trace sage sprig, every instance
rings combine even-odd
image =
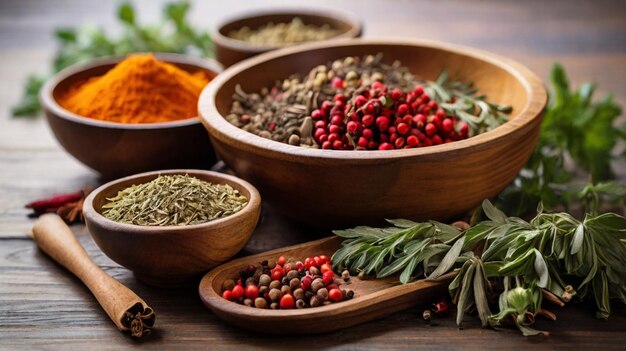
[[[332,258],[334,266],[382,278],[399,272],[402,284],[421,277],[433,279],[453,269],[459,269],[456,277],[449,286],[450,295],[457,306],[457,324],[461,324],[467,312],[476,311],[483,326],[498,327],[511,321],[526,335],[548,334],[531,328],[537,314],[554,319],[554,314],[543,307],[544,296],[560,305],[571,300],[575,296],[580,300],[593,299],[597,307],[597,317],[607,319],[610,314],[610,298],[616,298],[626,304],[626,217],[612,213],[588,213],[582,221],[566,213],[545,213],[540,205],[537,216],[529,221],[507,216],[486,200],[481,207],[488,219],[464,231],[438,222],[418,223],[406,220],[392,220],[393,227],[385,228],[358,227],[353,229],[335,231],[336,235],[347,238]],[[500,293],[496,311],[493,286],[505,287]]]

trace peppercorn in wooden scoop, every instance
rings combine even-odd
[[[120,331],[130,331],[132,337],[140,338],[145,335],[149,335],[155,322],[155,313],[141,298],[125,286],[107,274],[92,261],[69,228],[57,214],[45,214],[38,219],[29,234],[41,249],[57,262],[66,268],[80,279],[90,290]]]

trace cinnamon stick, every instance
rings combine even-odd
[[[138,338],[150,334],[150,328],[154,325],[155,319],[154,311],[138,296],[128,288],[107,274],[92,261],[69,228],[57,214],[44,214],[36,221],[30,234],[39,247],[57,262],[66,268],[80,279],[90,290],[119,330],[126,332],[130,331],[132,336]]]

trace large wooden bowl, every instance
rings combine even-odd
[[[271,22],[276,23],[289,23],[294,17],[299,17],[306,24],[321,26],[326,24],[341,31],[339,35],[328,40],[338,39],[355,38],[362,36],[362,26],[359,20],[353,15],[334,10],[296,9],[286,10],[258,11],[242,14],[234,18],[227,20],[216,28],[211,35],[215,44],[216,56],[218,61],[227,67],[247,58],[266,52],[296,44],[291,44],[279,46],[263,45],[256,45],[229,37],[230,32],[246,26],[252,29],[258,28]]]
[[[548,96],[539,78],[519,63],[481,50],[424,40],[349,40],[340,42],[310,44],[264,54],[227,69],[204,90],[199,101],[199,111],[203,123],[209,131],[216,152],[235,173],[255,185],[264,197],[288,215],[313,224],[338,228],[360,224],[379,223],[385,218],[407,218],[419,220],[448,218],[465,212],[480,204],[483,199],[495,196],[513,180],[525,163],[536,144],[542,115]],[[511,105],[514,110],[508,122],[489,132],[461,141],[430,147],[385,151],[344,151],[309,149],[268,140],[233,126],[223,118],[230,110],[235,85],[240,84],[245,91],[257,91],[292,73],[304,74],[317,65],[345,56],[373,54],[383,52],[387,61],[399,60],[421,77],[433,80],[445,69],[463,79],[472,81],[493,102]]]
[[[259,218],[261,201],[259,193],[251,184],[236,177],[210,171],[196,170],[168,170],[143,173],[113,181],[99,187],[86,198],[83,208],[86,225],[95,242],[106,255],[116,262],[134,272],[137,278],[151,285],[164,286],[174,286],[183,284],[194,276],[204,272],[228,260],[243,248],[250,238]],[[108,219],[101,214],[102,206],[108,202],[106,198],[115,196],[117,192],[134,184],[144,183],[166,174],[187,174],[215,184],[228,184],[248,198],[248,204],[240,211],[230,216],[205,223],[185,226],[143,226],[119,223]]]
[[[125,124],[98,120],[81,116],[66,110],[58,104],[57,97],[78,81],[82,81],[94,76],[103,75],[123,58],[100,58],[83,64],[77,64],[62,71],[47,81],[41,92],[40,99],[52,131],[59,142],[70,154],[87,166],[97,171],[106,179],[110,179],[146,171],[171,168],[210,168],[216,160],[207,132],[202,126],[198,118],[194,118],[170,122],[146,124]],[[158,59],[174,64],[180,68],[192,72],[205,69],[212,78],[223,69],[216,61],[200,59],[176,54],[155,54]]]

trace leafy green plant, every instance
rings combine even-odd
[[[516,217],[508,217],[485,199],[482,208],[488,219],[464,231],[438,222],[418,223],[406,220],[389,220],[393,227],[383,228],[359,227],[333,232],[344,239],[341,248],[331,257],[335,268],[383,277],[398,273],[401,283],[420,278],[435,279],[455,268],[460,268],[449,288],[453,300],[457,305],[457,322],[460,326],[466,313],[475,310],[484,326],[498,327],[509,322],[515,325],[526,335],[547,334],[531,327],[538,314],[554,319],[554,314],[544,308],[544,301],[549,300],[561,305],[576,296],[580,300],[595,299],[598,318],[608,318],[610,314],[610,298],[616,298],[626,304],[626,218],[614,213],[597,214],[590,213],[581,221],[566,213],[545,213],[540,206],[537,215],[529,222]],[[499,295],[497,313],[492,313],[497,286],[504,287]]]
[[[145,25],[138,23],[136,11],[130,3],[126,2],[121,4],[117,10],[117,17],[124,29],[122,34],[118,37],[110,37],[103,28],[86,27],[82,28],[58,28],[54,34],[60,46],[52,65],[53,72],[57,72],[71,65],[97,57],[108,56],[122,56],[135,52],[160,52],[183,53],[207,57],[213,55],[213,43],[207,31],[201,31],[193,27],[187,22],[186,17],[191,5],[187,1],[165,4],[162,23],[157,25]],[[31,75],[27,81],[22,99],[12,110],[14,116],[36,116],[40,110],[38,94],[47,76],[41,75]]]
[[[611,162],[614,158],[613,153],[618,142],[626,140],[626,123],[616,125],[621,109],[609,95],[599,101],[592,100],[595,89],[593,84],[584,84],[576,90],[571,90],[565,71],[560,64],[555,64],[551,73],[551,79],[553,90],[542,124],[538,144],[524,168],[514,182],[500,194],[496,204],[504,211],[513,215],[519,216],[533,211],[541,201],[546,208],[554,208],[560,205],[566,208],[572,203],[579,200],[579,193],[584,190],[585,184],[580,182],[581,178],[588,178],[592,184],[604,183],[603,187],[610,187],[624,195],[625,185],[607,182],[615,177],[611,169]],[[571,165],[567,164],[566,159],[571,160]],[[625,200],[622,194],[621,201]]]

